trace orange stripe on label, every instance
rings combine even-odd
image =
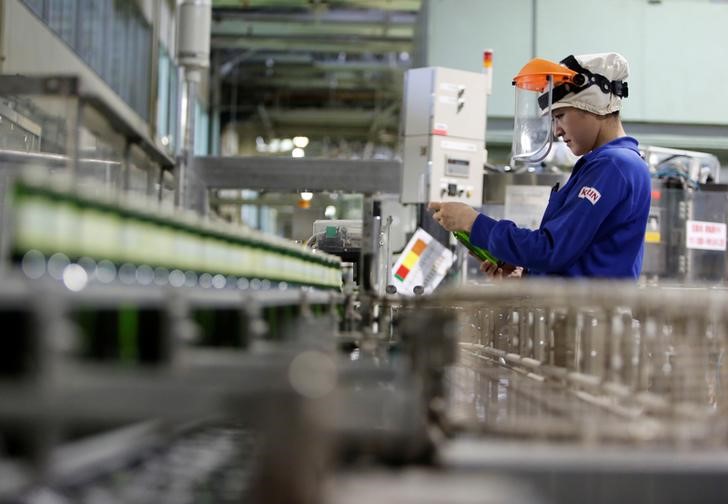
[[[421,255],[422,251],[424,251],[427,246],[427,245],[423,240],[419,239],[415,242],[415,243],[412,248],[412,252],[413,252],[418,255]]]

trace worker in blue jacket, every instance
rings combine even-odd
[[[487,249],[504,263],[497,267],[485,262],[481,269],[492,276],[512,275],[523,269],[530,275],[546,275],[566,277],[638,278],[641,270],[644,238],[650,203],[651,185],[648,167],[639,154],[637,141],[625,134],[619,115],[622,101],[627,95],[628,63],[621,55],[614,53],[568,56],[561,64],[538,59],[530,61],[513,80],[516,90],[516,112],[514,126],[513,162],[536,163],[548,154],[553,136],[560,137],[575,155],[580,156],[567,183],[553,190],[539,228],[535,230],[524,229],[507,220],[496,220],[461,203],[453,202],[430,203],[434,219],[447,229],[469,231],[473,244]]]

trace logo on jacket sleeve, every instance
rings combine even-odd
[[[593,187],[583,186],[579,192],[578,197],[586,199],[593,205],[595,205],[601,197],[601,193]]]

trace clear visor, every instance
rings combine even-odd
[[[553,80],[550,76],[545,89],[539,91],[524,89],[519,87],[515,87],[515,109],[512,152],[512,163],[529,164],[538,163],[547,157],[553,141],[552,119],[551,115],[553,88]],[[542,95],[541,103],[539,105],[539,99]]]

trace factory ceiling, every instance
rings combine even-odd
[[[310,0],[214,0],[212,42],[211,103],[220,108],[222,129],[231,123],[244,127],[247,135],[259,136],[266,140],[295,136],[308,136],[314,144],[325,146],[320,155],[327,155],[326,146],[336,146],[336,155],[372,157],[378,152],[390,152],[397,142],[403,73],[411,65],[416,22],[421,0],[360,0],[338,1]]]

